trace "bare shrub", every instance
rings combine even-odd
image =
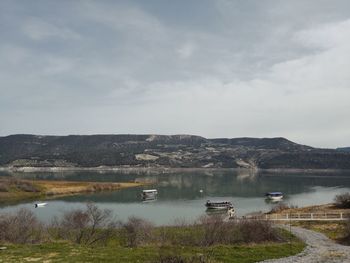
[[[9,192],[9,186],[3,182],[0,182],[0,192]]]
[[[194,224],[177,227],[164,227],[157,229],[157,233],[160,238],[160,242],[162,246],[174,245],[179,246],[204,246],[206,247],[216,245],[232,245],[242,243],[257,243],[269,241],[281,241],[283,240],[279,232],[274,228],[270,222],[261,220],[249,220],[247,219],[243,220],[225,221],[223,216],[217,215],[208,216],[208,215],[199,218]]]
[[[199,219],[198,224],[201,226],[202,230],[202,237],[200,241],[200,245],[206,246],[210,246],[215,244],[222,243],[225,239],[225,238],[229,224],[224,222],[224,217],[220,215],[214,215],[212,216],[204,216]]]
[[[237,228],[237,233],[239,233],[241,238],[240,242],[249,243],[257,243],[269,241],[282,241],[281,237],[277,231],[272,225],[270,221],[262,220],[251,220],[245,219],[247,220],[242,220],[238,222],[236,226]]]
[[[350,193],[348,192],[343,194],[337,195],[335,196],[334,201],[335,202],[335,206],[339,208],[350,208]]]
[[[174,219],[174,226],[158,227],[156,233],[158,234],[155,236],[159,239],[157,240],[162,246],[173,245],[189,246],[198,244],[201,237],[201,230],[197,223],[191,223],[182,218],[180,219]]]
[[[78,209],[70,211],[64,213],[63,217],[59,219],[55,218],[50,226],[51,230],[50,234],[55,238],[60,238],[71,241],[78,244],[92,245],[97,243],[101,244],[105,244],[113,234],[116,224],[113,219],[111,211],[106,209],[102,210],[92,203],[88,203],[85,210]]]
[[[20,244],[33,243],[37,243],[43,240],[44,236],[44,229],[43,225],[36,217],[31,211],[25,208],[20,208],[16,213],[12,214],[5,214],[0,216],[0,241]]]
[[[134,247],[145,244],[151,240],[153,239],[152,235],[154,228],[153,224],[146,220],[136,217],[129,217],[127,222],[123,224],[122,223],[123,234],[124,232],[125,241],[127,246]]]

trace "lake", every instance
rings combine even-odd
[[[324,173],[299,173],[255,172],[244,170],[214,170],[200,171],[193,170],[168,173],[152,172],[131,172],[127,173],[115,172],[93,172],[89,171],[52,173],[48,172],[26,173],[17,173],[12,175],[21,178],[31,178],[53,180],[116,182],[139,181],[155,182],[150,186],[126,189],[118,191],[60,197],[48,200],[37,200],[49,203],[45,208],[34,208],[33,201],[12,205],[1,204],[0,212],[13,211],[21,207],[26,207],[32,210],[41,220],[48,222],[55,216],[71,209],[84,207],[85,203],[90,201],[95,203],[101,208],[111,209],[116,217],[121,220],[125,220],[130,216],[138,216],[149,220],[158,225],[172,224],[177,220],[193,220],[206,213],[205,204],[206,200],[228,200],[233,202],[237,215],[241,216],[253,212],[260,211],[267,212],[277,204],[266,202],[263,194],[269,191],[282,191],[285,195],[284,202],[291,205],[304,206],[329,203],[333,201],[335,195],[350,191],[350,172]],[[140,196],[141,190],[151,188],[158,188],[158,200],[150,202],[142,202]],[[7,175],[3,171],[0,176]]]

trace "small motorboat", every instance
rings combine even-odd
[[[269,192],[265,194],[266,198],[273,201],[279,201],[283,199],[283,193],[281,192]]]
[[[233,204],[229,201],[215,201],[213,202],[209,200],[208,199],[205,205],[207,208],[208,209],[218,209],[227,210],[232,208],[233,210]]]
[[[36,208],[44,207],[48,204],[46,203],[35,203],[34,206]]]
[[[143,201],[148,200],[155,200],[157,198],[158,192],[156,189],[151,189],[147,190],[143,190],[141,194],[141,198]]]

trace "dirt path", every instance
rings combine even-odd
[[[267,263],[329,263],[350,263],[350,247],[337,244],[328,238],[323,234],[302,228],[298,227],[292,227],[291,229],[292,233],[304,241],[307,245],[306,249],[302,252],[294,256],[279,259],[262,261],[262,262]],[[289,226],[285,227],[289,230]]]

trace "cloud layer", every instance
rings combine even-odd
[[[175,134],[179,133],[196,134],[208,137],[232,137],[247,136],[262,137],[283,136],[301,143],[323,147],[349,146],[350,126],[349,117],[350,81],[350,4],[346,1],[263,1],[205,1],[199,6],[197,1],[105,1],[0,1],[0,28],[1,32],[0,51],[0,135],[19,133],[54,134],[141,133]]]

